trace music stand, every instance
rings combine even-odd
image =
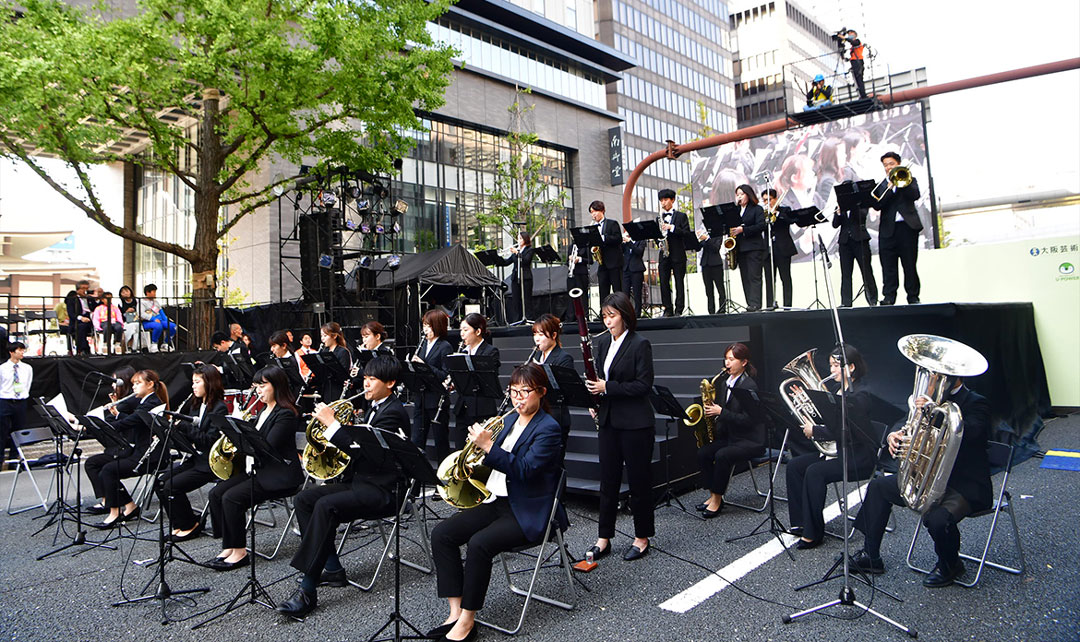
[[[728,236],[731,229],[742,225],[739,206],[732,202],[701,208],[703,226],[712,238]],[[728,269],[726,257],[722,265],[724,275],[725,301],[720,313],[738,313],[746,310],[746,308],[734,302],[731,295],[731,280],[730,276],[733,269]]]
[[[665,441],[668,445],[664,459],[665,480],[663,494],[654,502],[654,508],[665,507],[672,507],[672,500],[676,503],[678,509],[701,520],[705,520],[703,516],[697,515],[688,510],[678,497],[674,493],[671,488],[670,461],[671,457],[670,438],[671,427],[679,420],[684,420],[689,418],[685,410],[667,387],[654,385],[649,393],[649,401],[656,412],[665,417]]]
[[[501,266],[502,260],[498,250],[492,249],[474,251],[473,254],[485,267],[497,267]],[[506,302],[505,287],[501,286],[498,295],[499,302],[502,312],[502,317],[505,323],[507,317],[506,310]]]
[[[453,354],[444,357],[444,368],[450,376],[454,386],[454,390],[460,395],[478,396],[487,398],[498,399],[504,397],[504,391],[498,379],[498,362],[496,357],[481,355]]]
[[[834,186],[834,191],[837,197],[837,206],[842,211],[856,211],[857,224],[866,237],[866,212],[873,201],[871,194],[875,186],[873,179],[854,182],[844,182]],[[865,291],[867,278],[865,273],[872,270],[870,265],[869,244],[860,242],[862,258],[860,265],[862,273],[862,283],[859,291],[852,296],[852,302]]]
[[[302,358],[311,371],[311,375],[317,381],[324,381],[331,385],[335,382],[342,382],[342,390],[344,390],[344,382],[349,378],[348,373],[334,355],[328,352],[316,352],[302,355]],[[327,399],[324,403],[331,403],[337,399]]]
[[[814,276],[815,298],[806,309],[812,309],[817,308],[824,309],[828,307],[821,301],[819,291],[817,265],[816,261],[818,246],[816,231],[816,225],[827,222],[827,216],[814,206],[791,211],[789,216],[799,228],[810,228],[812,248],[812,261],[814,265]]]
[[[211,423],[236,447],[235,456],[246,456],[248,474],[251,479],[251,488],[249,508],[253,517],[256,507],[254,487],[258,471],[264,463],[275,460],[288,465],[288,460],[280,456],[258,431],[253,423],[242,421],[234,417],[221,415],[210,415]],[[223,605],[225,610],[193,626],[192,630],[198,629],[237,608],[250,604],[258,604],[273,610],[277,607],[264,587],[258,582],[255,569],[257,556],[255,552],[256,519],[252,518],[248,520],[251,557],[249,578],[233,598],[226,602],[214,606],[198,614],[203,615]],[[250,593],[245,600],[241,600],[250,588]]]
[[[431,366],[425,363],[408,360],[402,362],[403,368],[401,375],[401,382],[411,394],[418,398],[425,392],[434,392],[441,395],[448,394]],[[420,511],[428,511],[438,519],[437,513],[427,505],[424,493],[417,489],[417,493],[421,501]],[[437,423],[445,426],[441,417],[445,403],[441,402],[430,423]],[[419,447],[426,450],[426,443]]]
[[[563,261],[558,252],[549,244],[545,244],[535,249],[536,255],[540,263],[547,264],[561,264]]]
[[[583,408],[596,408],[596,403],[593,396],[588,390],[582,378],[574,369],[556,365],[540,364],[547,374],[550,387],[549,394],[556,393],[567,406]]]
[[[633,241],[637,242],[642,241],[651,241],[658,242],[662,235],[659,227],[659,223],[655,220],[643,220],[623,223],[623,228]],[[652,293],[651,289],[652,285],[648,282],[648,278],[643,278],[642,288],[649,288],[649,292],[648,301],[651,303],[646,307],[644,294],[642,297],[642,312],[647,308],[660,307],[651,302],[656,300]]]

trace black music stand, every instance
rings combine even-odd
[[[596,403],[593,396],[588,390],[581,376],[572,368],[546,364],[540,364],[547,374],[550,387],[549,394],[556,393],[567,406],[583,408],[596,408]]]
[[[842,211],[855,211],[858,219],[858,225],[866,236],[866,211],[873,201],[871,194],[875,186],[873,179],[854,182],[844,182],[834,186],[834,191],[837,197],[837,207]],[[862,283],[859,291],[853,294],[852,301],[865,291],[866,283],[866,271],[871,271],[868,243],[865,247],[866,251],[862,258],[861,266],[865,266],[862,276]]]
[[[728,236],[731,229],[742,225],[739,206],[732,202],[701,208],[703,226],[712,238],[719,238]],[[726,259],[723,264],[725,295],[725,300],[723,308],[719,313],[736,313],[745,311],[746,307],[733,302],[730,275],[733,270],[728,268]]]
[[[213,606],[197,615],[203,615],[225,604],[225,610],[193,626],[192,630],[198,629],[237,608],[250,604],[258,604],[272,610],[276,608],[274,601],[264,587],[258,582],[255,569],[257,556],[255,552],[256,521],[254,517],[256,506],[254,490],[254,482],[262,465],[266,462],[275,460],[287,464],[288,460],[281,457],[258,431],[253,423],[242,421],[232,416],[211,415],[211,422],[236,448],[236,456],[246,456],[252,487],[249,506],[252,518],[248,520],[251,559],[249,564],[250,570],[249,579],[230,601]],[[241,600],[250,589],[249,595],[241,603]]]
[[[535,249],[536,257],[540,263],[551,265],[552,264],[561,264],[563,261],[558,252],[549,244],[545,244]]]
[[[442,382],[431,367],[427,363],[408,360],[402,362],[403,368],[401,375],[401,381],[409,392],[418,398],[425,392],[435,392],[441,394],[447,394]],[[414,489],[420,500],[420,510],[429,512],[436,518],[441,519],[436,512],[427,505],[426,497],[422,491],[422,483]],[[438,423],[443,426],[447,419],[440,420],[444,403],[440,403],[435,416],[430,423]],[[421,450],[426,450],[426,443],[420,446]]]
[[[500,399],[505,395],[498,378],[498,362],[495,356],[459,354],[453,354],[444,357],[444,367],[451,378],[456,392],[460,395],[478,396],[495,399]]]
[[[814,265],[814,276],[815,298],[806,309],[813,309],[817,308],[824,309],[828,308],[820,299],[817,268],[818,238],[816,231],[816,225],[826,223],[828,218],[820,209],[814,206],[793,210],[788,217],[800,228],[809,228],[811,234],[812,252],[812,261]]]
[[[654,385],[649,394],[649,399],[652,406],[657,413],[665,417],[665,443],[668,443],[667,453],[664,459],[664,468],[665,474],[664,491],[654,504],[654,508],[667,507],[673,507],[670,502],[674,501],[678,509],[689,515],[695,516],[698,520],[704,520],[704,516],[696,515],[688,510],[678,497],[674,493],[671,488],[670,462],[671,452],[669,440],[671,427],[679,420],[689,419],[685,410],[667,387]]]
[[[473,254],[485,267],[497,267],[501,265],[501,257],[498,250],[492,249],[474,251]],[[504,286],[499,288],[498,298],[500,307],[502,312],[502,318],[504,322],[507,320],[506,307],[506,294]]]
[[[629,237],[635,242],[644,241],[651,241],[658,242],[662,235],[657,220],[643,220],[623,223],[623,227]],[[648,278],[644,278],[642,285],[643,290],[650,287],[648,297],[649,305],[645,307],[643,295],[642,312],[649,308],[649,314],[652,315],[652,308],[659,307],[663,307],[653,302],[658,299],[653,296],[650,284]]]
[[[173,554],[174,549],[179,550],[183,556],[182,561],[201,566],[165,534],[164,521],[166,512],[163,507],[158,512],[158,559],[152,563],[158,565],[157,588],[153,594],[145,594],[155,578],[151,578],[143,588],[139,597],[125,599],[112,604],[113,607],[144,602],[151,600],[159,600],[162,612],[162,625],[179,620],[170,620],[167,611],[167,605],[170,601],[195,605],[193,598],[177,598],[181,596],[196,593],[205,593],[209,591],[208,587],[179,590],[172,590],[165,578],[165,563],[178,559]],[[152,433],[164,444],[154,479],[160,474],[161,463],[170,460],[167,456],[170,446],[182,455],[198,456],[193,443],[182,432],[174,430],[177,417],[176,413],[170,413],[170,419],[166,422],[159,416],[154,417],[151,426]],[[167,495],[172,495],[172,476],[170,474],[166,491]]]
[[[342,382],[342,390],[345,390],[344,383],[349,377],[348,373],[332,353],[326,352],[317,352],[301,355],[304,361],[311,371],[311,377],[317,381],[329,383]],[[331,403],[337,399],[324,399],[324,403]]]
[[[81,501],[81,449],[79,445],[83,432],[74,429],[63,415],[39,396],[36,400],[35,409],[45,420],[54,436],[55,451],[57,457],[56,476],[57,498],[55,504],[57,512],[54,516],[57,520],[57,529],[54,535],[53,546],[62,532],[67,532],[63,527],[65,516],[74,511],[76,531],[72,541],[36,558],[38,562],[64,550],[78,546],[105,548],[116,551],[116,547],[103,542],[86,540],[87,531],[82,520]],[[64,496],[64,468],[62,442],[65,437],[72,440],[74,444],[70,461],[75,461],[76,496],[74,509],[67,505]],[[115,432],[111,431],[125,446],[127,442]],[[51,522],[47,522],[37,533],[48,527]]]
[[[766,450],[769,480],[768,515],[756,527],[746,534],[725,539],[729,543],[763,534],[769,534],[776,538],[791,560],[796,560],[781,535],[789,532],[776,515],[775,506],[775,491],[773,479],[772,443],[773,435],[765,410],[774,415],[781,415],[777,409],[781,402],[776,396],[761,390],[750,390],[731,387],[731,395],[738,400],[740,407],[746,410],[754,422],[764,424],[766,428]],[[768,523],[768,530],[761,529]]]

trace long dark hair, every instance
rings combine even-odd
[[[146,369],[135,372],[133,378],[136,376],[153,385],[153,390],[152,394],[156,395],[159,401],[167,406],[169,398],[168,391],[165,385],[161,380],[157,372],[153,370]]]
[[[344,347],[347,351],[349,350],[343,334],[341,326],[335,322],[329,322],[321,326],[321,331],[324,332],[333,338],[335,343],[335,347]]]
[[[840,346],[835,347],[830,354],[830,359],[835,357],[839,363],[843,364],[846,356],[846,361],[848,365],[854,365],[854,370],[850,377],[852,383],[856,382],[868,375],[869,371],[864,359],[861,354],[853,345],[844,343],[842,352]]]
[[[197,400],[191,405],[194,409],[194,403],[202,402],[207,409],[211,409],[219,402],[224,402],[224,387],[221,375],[215,366],[206,364],[200,366],[193,372],[193,376],[197,375],[201,377],[203,381],[205,394],[201,400]]]
[[[484,316],[478,313],[469,313],[464,317],[463,321],[471,327],[479,332],[481,337],[485,340],[490,341],[490,333],[487,320]]]
[[[626,330],[632,332],[636,330],[636,323],[637,319],[635,309],[631,300],[627,294],[621,291],[619,292],[614,292],[605,299],[602,305],[602,311],[605,309],[610,309],[621,315]]]
[[[742,191],[747,197],[749,204],[756,205],[759,203],[758,197],[757,197],[753,187],[747,184],[742,184],[737,187],[735,191]]]
[[[536,391],[541,391],[541,399],[540,406],[545,412],[550,413],[551,409],[546,394],[549,384],[547,376],[543,368],[535,363],[530,362],[515,367],[511,374],[509,383],[511,386],[516,384],[523,385]]]
[[[730,351],[735,359],[746,361],[745,372],[747,372],[751,378],[756,378],[757,374],[756,369],[750,360],[750,349],[744,343],[736,342],[729,345],[725,348],[724,356]]]
[[[114,386],[114,392],[118,399],[129,395],[132,391],[131,379],[136,373],[135,369],[130,366],[123,366],[113,371],[113,377],[122,381],[122,385]]]
[[[299,414],[294,402],[290,397],[290,385],[287,375],[283,369],[277,366],[267,366],[256,372],[253,378],[253,383],[268,383],[273,387],[275,404],[289,410],[294,414]]]
[[[821,178],[831,176],[837,181],[843,180],[843,167],[839,161],[839,151],[843,145],[843,141],[839,138],[831,137],[824,142],[818,153],[816,172],[820,180]]]

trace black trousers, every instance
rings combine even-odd
[[[490,580],[493,561],[496,554],[530,543],[523,532],[512,512],[508,498],[500,497],[494,501],[458,513],[440,522],[433,530],[431,536],[432,551],[437,575],[438,596],[442,598],[460,597],[462,610],[479,611],[483,606]],[[468,543],[467,554],[463,565],[461,557],[461,547]]]
[[[898,260],[902,267],[904,275],[904,284],[908,303],[919,303],[920,282],[916,267],[918,254],[919,232],[913,230],[905,223],[896,223],[894,232],[889,238],[880,238],[879,257],[881,262],[883,284],[880,302],[884,305],[891,305],[895,303],[899,287]]]
[[[24,428],[26,420],[27,399],[0,399],[0,461],[4,460],[4,453],[10,447],[10,459],[18,459],[18,454],[14,442],[11,438],[11,434]]]
[[[726,294],[724,282],[724,267],[720,265],[701,266],[702,279],[704,284],[707,300],[708,314],[716,314],[718,309],[722,314],[726,303]],[[714,290],[718,295],[714,300]]]
[[[630,506],[633,516],[635,537],[646,538],[655,535],[654,508],[652,492],[651,458],[654,439],[654,428],[619,430],[603,426],[599,431],[600,493],[598,527],[598,538],[612,538],[615,534],[616,515],[624,464],[626,469],[630,494]]]
[[[423,450],[426,450],[426,444],[429,433],[433,436],[437,461],[441,462],[450,452],[449,434],[450,408],[449,398],[447,399],[440,414],[435,407],[428,408],[422,402],[414,407],[413,423],[411,441]],[[439,418],[439,423],[432,423],[437,413]]]
[[[198,518],[194,513],[187,494],[219,479],[212,472],[196,466],[196,462],[189,460],[183,464],[172,468],[158,476],[155,490],[168,516],[172,529],[189,530],[197,524]],[[220,527],[215,523],[214,528]]]
[[[793,300],[793,290],[791,272],[791,256],[781,256],[774,253],[775,273],[779,276],[782,286],[782,303],[783,307],[791,307]],[[768,298],[768,305],[772,308],[775,304],[775,298]]]
[[[508,322],[512,323],[521,319],[524,310],[525,318],[532,318],[529,316],[532,306],[532,296],[533,282],[530,278],[519,285],[516,279],[511,280],[511,296],[507,306],[506,314]],[[522,301],[524,297],[524,305]]]
[[[601,304],[611,292],[623,291],[622,276],[622,266],[614,267],[598,266],[597,274],[598,280],[599,297]]]
[[[644,280],[644,272],[633,271],[624,273],[624,291],[630,295],[634,303],[636,314],[640,318],[642,311]]]
[[[75,325],[72,332],[75,336],[76,350],[77,354],[90,354],[90,348],[88,338],[93,333],[93,326],[91,322],[75,321]]]
[[[122,479],[133,477],[139,474],[136,469],[137,464],[143,453],[134,454],[130,452],[116,460],[111,453],[102,453],[89,457],[84,464],[84,468],[93,488],[95,496],[104,498],[104,506],[109,508],[120,507],[132,501],[131,496],[121,482]]]
[[[853,284],[852,275],[854,264],[858,264],[864,288],[864,294],[867,301],[870,305],[876,305],[878,298],[877,283],[874,275],[870,258],[871,254],[869,239],[861,242],[853,241],[839,244],[839,254],[841,274],[841,305],[847,307],[853,304]]]
[[[210,514],[216,530],[222,538],[223,548],[245,548],[246,528],[245,530],[246,511],[253,505],[266,501],[291,496],[296,489],[283,492],[270,492],[262,488],[244,473],[235,472],[229,480],[218,483],[209,493]]]
[[[764,446],[739,444],[729,445],[725,440],[717,439],[711,443],[703,446],[697,451],[697,459],[701,476],[702,488],[706,489],[713,493],[723,495],[726,491],[730,478],[732,469],[735,465],[765,454]]]
[[[294,502],[297,518],[302,536],[301,543],[290,563],[292,567],[311,577],[318,578],[323,570],[327,559],[335,544],[334,540],[337,528],[340,524],[360,519],[380,519],[396,513],[394,494],[373,483],[354,482],[350,483],[330,483],[306,489],[297,495]]]
[[[682,314],[685,302],[685,276],[687,267],[685,258],[681,261],[674,261],[671,256],[663,255],[659,260],[658,266],[661,292],[661,300],[665,315],[669,316],[673,315],[678,316]],[[675,290],[674,307],[672,307],[672,291],[671,280],[674,276]]]
[[[841,481],[843,474],[843,467],[840,458],[824,459],[820,454],[809,454],[796,457],[789,461],[786,471],[789,519],[791,526],[803,527],[803,536],[808,539],[817,541],[823,538],[825,533],[823,512],[825,505],[828,484]],[[860,462],[852,456],[848,463],[848,481],[858,481],[869,478],[873,472],[873,462]]]
[[[860,98],[865,99],[867,96],[864,84],[864,59],[854,59],[850,61],[852,75],[856,85]]]
[[[853,526],[864,534],[864,549],[871,558],[880,558],[880,546],[893,505],[905,506],[895,475],[875,478],[868,486],[866,495]],[[942,501],[923,515],[922,521],[934,542],[938,563],[950,568],[959,562],[960,536],[957,524],[972,512],[970,505],[960,493],[947,487]]]
[[[582,305],[587,317],[589,313],[589,295],[590,291],[589,284],[589,276],[587,270],[580,273],[575,272],[573,276],[567,278],[567,291],[577,288],[581,289],[583,293],[582,298]],[[572,323],[576,321],[576,312],[572,301],[568,299],[568,307],[563,317],[567,322]]]
[[[737,260],[748,311],[760,310],[762,303],[762,283],[767,260],[767,250],[751,250],[749,251],[739,251]]]

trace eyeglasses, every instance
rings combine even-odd
[[[525,398],[529,396],[535,390],[526,388],[524,389],[515,389],[511,388],[509,392],[512,397],[517,398]]]

